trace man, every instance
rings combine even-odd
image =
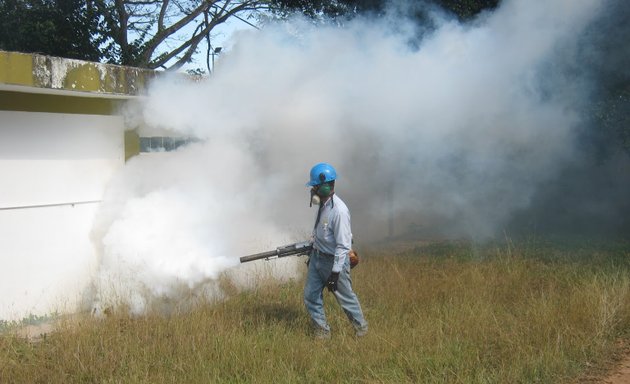
[[[315,330],[315,336],[319,338],[330,338],[330,327],[326,319],[323,304],[323,292],[325,288],[332,292],[354,327],[357,336],[363,336],[367,333],[368,325],[364,317],[357,297],[352,289],[350,273],[350,263],[348,254],[351,248],[352,240],[350,212],[345,204],[334,192],[335,181],[337,176],[335,170],[330,164],[320,163],[312,167],[308,184],[311,188],[311,204],[319,205],[313,232],[313,250],[308,261],[308,272],[304,292],[304,300]]]

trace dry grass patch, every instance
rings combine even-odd
[[[570,382],[614,351],[614,339],[627,335],[630,323],[630,253],[625,245],[611,249],[520,245],[476,247],[466,243],[436,243],[390,252],[364,248],[362,264],[353,271],[353,280],[371,328],[366,338],[356,339],[349,323],[330,295],[326,294],[326,307],[333,330],[333,339],[322,342],[310,338],[306,313],[302,303],[302,280],[284,284],[266,283],[255,291],[235,293],[227,300],[168,316],[156,314],[133,318],[120,309],[101,321],[84,315],[80,321],[61,325],[57,331],[35,344],[9,333],[0,337],[0,382],[30,383],[113,382],[162,382],[195,383],[220,382],[293,383],[297,382],[428,383],[553,383]]]

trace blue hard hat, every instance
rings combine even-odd
[[[335,180],[337,176],[334,167],[327,163],[319,163],[312,167],[310,174],[310,180],[305,184],[308,186],[314,186],[318,185]]]

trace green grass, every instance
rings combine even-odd
[[[211,382],[306,383],[342,382],[355,383],[572,383],[594,366],[604,363],[615,350],[615,340],[629,337],[630,323],[630,248],[627,244],[604,246],[589,244],[556,245],[534,240],[513,244],[479,246],[464,242],[446,242],[362,249],[362,262],[353,272],[353,282],[371,327],[368,336],[358,339],[331,295],[326,294],[326,308],[333,331],[332,339],[323,341],[312,339],[301,297],[303,280],[280,285],[271,281],[250,292],[234,292],[229,299],[170,316],[154,314],[133,318],[119,310],[100,320],[83,315],[61,324],[58,330],[37,342],[30,342],[6,332],[0,339],[0,383],[207,383]]]
[[[8,332],[19,328],[24,326],[31,325],[37,325],[48,322],[53,321],[60,316],[58,313],[54,313],[44,316],[40,316],[32,314],[18,321],[12,321],[0,320],[0,333],[4,332]]]

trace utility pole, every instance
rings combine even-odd
[[[211,49],[212,63],[211,75],[212,74],[214,74],[215,62],[215,56],[218,56],[222,50],[222,47],[216,47],[213,49]]]

